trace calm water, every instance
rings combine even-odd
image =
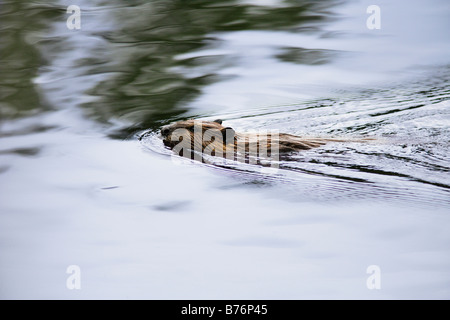
[[[418,1],[377,1],[381,11],[381,30],[371,30],[366,27],[368,1],[151,1],[75,1],[81,9],[81,30],[71,30],[66,27],[68,1],[33,2],[16,0],[0,3],[0,297],[4,299],[26,298],[39,299],[122,298],[145,299],[409,299],[450,299],[450,85],[450,6],[446,0]],[[185,118],[221,119],[237,131],[274,129],[298,135],[377,138],[372,143],[334,143],[298,154],[280,162],[278,170],[268,172],[257,166],[237,163],[220,166],[180,161],[164,147],[158,133],[160,126]],[[79,266],[81,289],[67,289],[68,266]],[[380,267],[381,289],[368,289],[368,266]]]

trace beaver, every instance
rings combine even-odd
[[[192,120],[179,121],[161,128],[161,134],[164,145],[171,149],[177,154],[181,156],[203,161],[202,155],[218,156],[234,160],[244,159],[249,163],[253,158],[256,164],[262,157],[271,160],[278,160],[280,157],[285,156],[297,151],[310,149],[319,147],[329,142],[357,141],[355,139],[349,140],[334,138],[314,138],[302,137],[286,133],[270,132],[261,131],[257,133],[239,133],[230,127],[226,127],[222,125],[223,121],[219,119],[212,121]]]

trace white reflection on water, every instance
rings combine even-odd
[[[10,169],[3,173],[1,188],[2,298],[277,298],[448,298],[446,282],[450,262],[448,248],[449,236],[447,229],[450,217],[446,208],[411,208],[392,204],[345,202],[330,204],[285,201],[275,190],[244,187],[236,188],[236,180],[196,165],[175,165],[163,158],[149,156],[135,141],[110,141],[92,132],[88,137],[65,130],[59,132],[59,140],[52,140],[53,132],[35,136],[36,140],[49,141],[38,158],[10,157]],[[367,265],[381,265],[383,286],[380,291],[370,291],[365,287]],[[81,291],[70,291],[65,286],[67,265],[78,264],[82,270]],[[35,144],[26,135],[14,142]]]
[[[326,96],[334,96],[344,89],[361,87],[366,88],[378,85],[389,85],[401,80],[408,80],[421,74],[431,67],[448,64],[448,53],[450,49],[450,35],[447,31],[450,27],[448,16],[450,9],[447,1],[435,0],[425,7],[421,0],[409,2],[378,1],[377,5],[381,7],[382,25],[381,30],[369,30],[366,26],[366,8],[373,3],[372,1],[351,1],[332,9],[339,17],[336,21],[322,25],[319,32],[246,31],[217,33],[211,36],[216,37],[219,41],[216,47],[179,56],[178,60],[201,56],[223,56],[232,58],[233,63],[220,69],[218,73],[231,79],[207,86],[202,95],[191,104],[190,108],[219,112],[241,110],[270,106],[297,103],[303,100]],[[330,53],[330,58],[326,64],[320,65],[285,63],[276,58],[282,48],[317,50],[322,53]],[[207,74],[208,70],[194,68],[186,71]]]

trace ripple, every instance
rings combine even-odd
[[[450,162],[450,122],[449,101],[440,99],[446,96],[448,90],[444,84],[438,84],[433,80],[434,91],[426,90],[427,81],[419,81],[411,83],[400,83],[393,87],[372,91],[351,92],[348,97],[330,98],[310,101],[301,105],[267,107],[200,118],[205,120],[220,117],[237,131],[283,128],[284,132],[302,135],[325,137],[336,136],[348,138],[373,137],[373,141],[363,142],[354,141],[329,143],[322,147],[297,153],[277,163],[277,175],[268,175],[261,171],[262,166],[210,160],[209,165],[221,168],[222,175],[233,171],[243,181],[260,181],[256,185],[267,187],[289,185],[290,193],[297,200],[326,200],[370,199],[378,201],[395,201],[446,206],[450,206],[450,186],[449,182]],[[171,151],[164,147],[156,131],[150,131],[141,135],[141,143],[147,149],[163,155],[171,155]],[[448,81],[450,71],[444,69],[439,78],[443,81]],[[235,187],[250,185],[246,183]],[[417,92],[417,87],[423,89]]]

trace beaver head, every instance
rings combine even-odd
[[[187,148],[203,152],[207,149],[226,151],[227,145],[234,146],[236,135],[235,131],[230,127],[223,127],[221,118],[213,121],[187,120],[174,123],[161,128],[161,134],[165,145],[173,149],[177,146],[180,148]]]

